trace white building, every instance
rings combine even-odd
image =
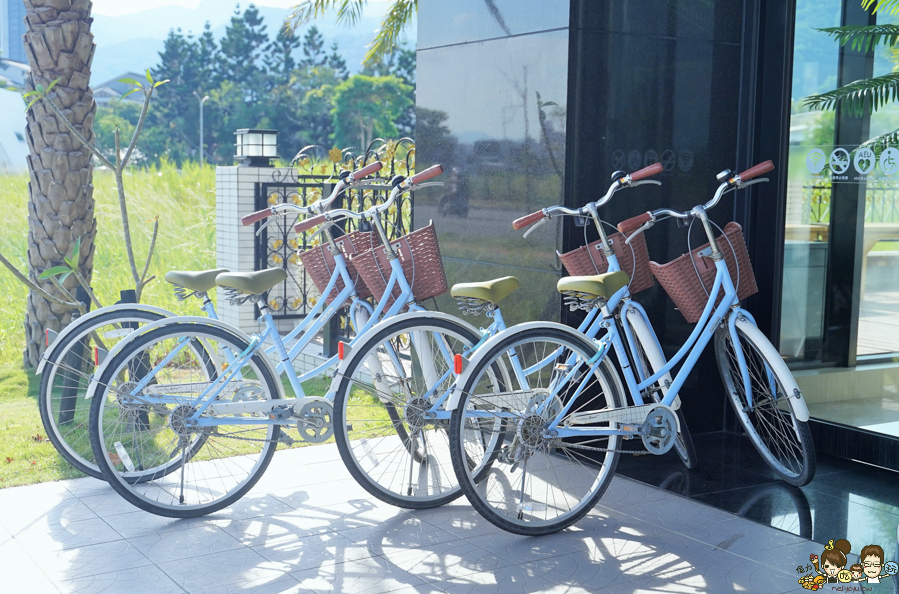
[[[18,172],[27,170],[26,157],[29,151],[25,136],[26,121],[25,104],[20,93],[0,88],[0,114],[4,114],[0,119],[0,172]]]

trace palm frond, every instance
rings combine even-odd
[[[343,0],[343,1],[338,11],[337,19],[337,23],[341,24],[345,23],[349,26],[357,24],[361,18],[363,10],[366,0]]]
[[[861,144],[858,148],[871,148],[878,159],[884,150],[891,147],[895,148],[899,148],[899,129],[887,133],[879,135]]]
[[[899,0],[862,0],[862,9],[869,10],[871,6],[876,4],[873,11],[874,13],[881,12],[887,12],[890,14],[896,14],[899,10]]]
[[[393,0],[393,5],[383,20],[364,58],[364,63],[371,63],[377,61],[391,52],[397,45],[399,37],[416,12],[417,8],[417,0]]]
[[[882,76],[859,80],[822,94],[812,95],[803,100],[803,106],[807,107],[812,110],[834,110],[841,109],[855,116],[861,116],[868,110],[873,112],[891,101],[899,101],[899,73],[890,73]]]
[[[292,7],[292,12],[285,18],[285,29],[289,29],[293,31],[320,16],[324,16],[328,9],[341,5],[339,10],[343,10],[344,6],[353,0],[302,0],[300,3]]]
[[[837,27],[820,28],[815,30],[825,33],[838,41],[840,45],[844,46],[851,41],[853,50],[867,52],[880,43],[892,47],[899,43],[899,25],[885,24],[869,26],[852,25]]]

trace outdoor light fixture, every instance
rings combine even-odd
[[[277,131],[268,129],[238,129],[235,133],[237,141],[235,158],[244,166],[272,167],[271,159],[277,158]]]

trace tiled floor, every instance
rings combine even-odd
[[[792,487],[775,478],[746,438],[730,433],[694,435],[694,443],[700,456],[700,468],[690,471],[685,469],[672,452],[661,457],[645,456],[629,456],[622,458],[618,468],[620,474],[738,515],[767,526],[772,526],[818,543],[819,550],[831,539],[847,538],[856,556],[867,544],[878,544],[884,549],[887,560],[899,561],[897,534],[899,530],[899,473],[821,454],[817,458],[817,474],[807,487]],[[882,582],[877,591],[899,592],[899,575],[887,584]]]
[[[344,471],[335,447],[327,445],[278,452],[267,474],[248,496],[227,510],[201,519],[177,520],[157,517],[132,508],[102,482],[86,479],[0,490],[0,591],[13,593],[76,592],[80,593],[255,592],[399,592],[538,592],[683,593],[716,592],[798,592],[796,567],[822,548],[800,536],[758,524],[699,502],[618,476],[593,512],[572,529],[547,537],[527,538],[505,533],[480,518],[463,500],[439,509],[412,512],[396,509],[371,498]],[[693,495],[703,480],[691,477],[685,491]],[[673,470],[669,488],[684,479]]]

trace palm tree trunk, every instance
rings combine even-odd
[[[27,138],[29,146],[29,235],[27,258],[30,278],[54,296],[64,297],[51,282],[37,280],[43,270],[63,263],[64,258],[71,255],[72,244],[81,236],[79,271],[87,281],[91,281],[96,227],[93,196],[91,153],[74,138],[43,101],[37,101],[27,113]],[[96,107],[89,85],[90,68],[95,48],[91,31],[91,0],[24,0],[26,11],[25,49],[31,68],[26,90],[31,91],[39,84],[45,88],[56,79],[60,79],[48,97],[89,142],[93,140],[92,128]],[[26,345],[24,357],[26,367],[36,366],[43,346],[45,329],[59,330],[71,321],[72,312],[49,302],[32,291],[28,297],[25,324]],[[64,285],[74,293],[77,282],[71,275]]]

